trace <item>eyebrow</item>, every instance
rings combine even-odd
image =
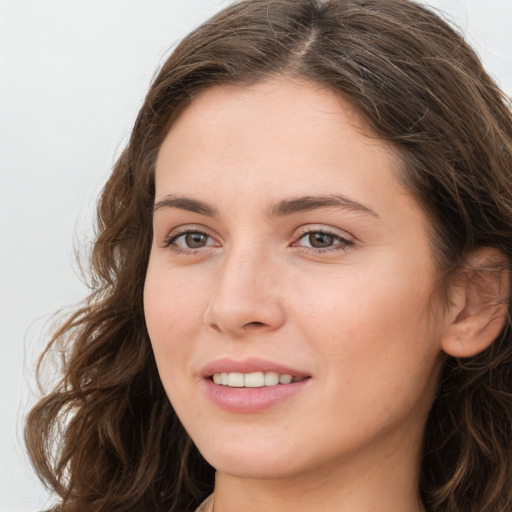
[[[171,208],[175,208],[197,213],[206,216],[213,217],[218,215],[218,211],[213,207],[204,202],[185,197],[177,197],[170,195],[155,203],[153,210],[153,212],[165,207]]]
[[[324,208],[339,208],[344,210],[365,213],[380,219],[379,215],[374,210],[367,206],[340,195],[327,195],[323,196],[307,196],[282,200],[273,205],[265,214],[271,218]],[[180,209],[211,217],[218,216],[218,210],[206,203],[195,199],[184,197],[179,197],[170,195],[155,203],[153,211],[155,212],[163,207]]]
[[[374,210],[367,206],[340,195],[328,195],[324,196],[307,196],[284,200],[280,201],[271,207],[267,214],[269,217],[289,215],[291,214],[323,208],[340,208],[344,210],[360,212],[379,218],[379,216]]]

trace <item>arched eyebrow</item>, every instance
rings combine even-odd
[[[266,213],[269,218],[280,216],[284,216],[307,211],[324,208],[340,208],[344,210],[360,212],[380,218],[374,210],[367,206],[340,195],[328,195],[326,196],[307,196],[282,200],[271,206]],[[211,217],[218,216],[218,210],[206,203],[195,199],[170,195],[155,203],[153,211],[155,212],[163,207],[180,209]]]
[[[367,206],[340,195],[327,195],[325,196],[307,196],[279,201],[268,210],[267,216],[271,217],[288,215],[301,212],[324,208],[340,208],[344,210],[360,212],[379,218],[379,215],[371,208]]]
[[[193,212],[203,215],[213,217],[218,215],[218,211],[213,207],[204,202],[195,199],[184,197],[179,197],[170,195],[165,197],[161,200],[155,203],[153,210],[153,212],[165,207],[171,208],[175,208]]]

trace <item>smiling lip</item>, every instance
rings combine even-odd
[[[203,379],[206,394],[211,401],[225,411],[237,413],[252,413],[259,412],[276,405],[299,392],[310,382],[310,375],[292,368],[267,360],[256,358],[251,358],[240,361],[224,358],[209,363],[201,370],[200,374]],[[253,388],[237,388],[215,384],[211,378],[214,373],[252,373],[254,372],[274,372],[280,374],[291,375],[295,380],[289,384],[278,384],[274,386],[269,386]]]
[[[201,377],[206,378],[210,378],[213,374],[225,372],[228,373],[243,373],[264,372],[271,371],[280,374],[287,374],[297,378],[301,378],[310,377],[307,373],[288,367],[284,365],[267,360],[258,358],[250,358],[239,361],[227,358],[223,358],[211,362],[204,367],[200,372]]]

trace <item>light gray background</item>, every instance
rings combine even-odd
[[[74,261],[74,245],[86,252],[92,239],[92,223],[95,200],[117,156],[125,143],[152,76],[173,45],[191,29],[229,2],[221,0],[44,0],[0,0],[0,512],[22,512],[41,509],[51,501],[28,465],[21,439],[23,419],[34,396],[33,372],[36,358],[44,345],[50,317],[57,309],[77,302],[85,296],[86,289],[79,279]],[[493,75],[508,94],[512,95],[512,0],[430,0],[429,4],[442,8],[463,29]]]

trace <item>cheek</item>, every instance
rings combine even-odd
[[[304,274],[295,276],[297,288],[292,296],[299,298],[294,306],[301,306],[300,316],[316,329],[328,329],[332,327],[334,337],[374,332],[376,340],[385,337],[391,330],[395,331],[422,330],[427,327],[432,274],[417,267],[408,269],[406,264],[402,265],[397,262],[393,265],[380,264],[370,265],[360,269],[350,268],[313,274]]]
[[[423,394],[429,397],[435,384],[440,354],[440,333],[432,319],[430,309],[431,299],[430,294],[432,273],[429,269],[397,259],[384,265],[367,266],[364,272],[348,271],[326,278],[324,283],[318,275],[316,281],[318,293],[312,293],[306,281],[302,281],[302,289],[297,295],[304,297],[302,314],[296,315],[320,358],[317,366],[325,370],[325,378],[330,389],[350,389],[356,407],[360,396],[359,403],[368,405],[368,398],[378,404],[385,404],[401,395],[404,400],[403,406],[408,407]]]
[[[180,374],[186,370],[186,363],[195,346],[192,342],[202,324],[202,316],[206,306],[207,296],[201,284],[201,280],[181,277],[178,273],[167,270],[161,271],[149,264],[144,291],[144,306],[146,325],[162,380],[165,387],[171,375]]]
[[[146,324],[161,381],[169,399],[182,422],[186,424],[180,413],[189,411],[190,404],[197,402],[194,396],[194,387],[184,385],[190,376],[189,363],[193,356],[195,348],[194,340],[197,336],[198,329],[202,322],[203,294],[198,293],[197,284],[201,280],[180,279],[179,273],[170,271],[166,266],[156,265],[152,266],[150,261],[147,274],[144,291],[144,307]]]

